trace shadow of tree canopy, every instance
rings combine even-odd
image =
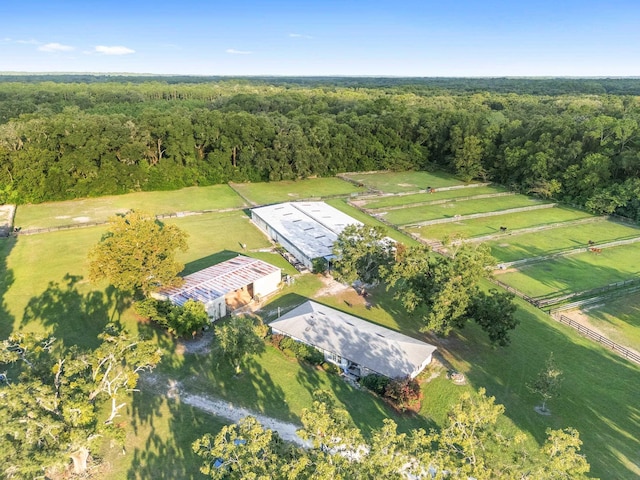
[[[224,250],[195,260],[186,264],[181,274],[182,277],[219,263],[234,258],[243,253],[229,250]]]
[[[170,399],[165,395],[143,391],[134,396],[134,407],[132,416],[138,423],[136,430],[136,446],[126,454],[133,456],[126,475],[126,479],[200,479],[205,477],[198,471],[202,461],[191,450],[191,443],[206,433],[217,434],[224,424],[223,421],[200,410],[182,403],[178,400]]]
[[[12,270],[8,268],[7,260],[17,241],[16,237],[8,237],[6,238],[0,238],[0,338],[6,338],[12,333],[14,326],[14,317],[9,313],[6,301],[6,294],[15,280],[15,276]]]
[[[570,426],[577,429],[583,442],[582,451],[591,465],[591,475],[602,478],[633,478],[640,472],[640,409],[636,401],[640,396],[640,369],[630,362],[580,336],[569,328],[551,320],[543,320],[540,312],[520,303],[517,315],[522,322],[513,333],[511,346],[493,349],[477,326],[472,324],[443,343],[447,345],[442,351],[453,364],[459,365],[474,388],[486,387],[488,394],[495,396],[497,403],[505,404],[506,414],[521,430],[531,433],[540,445],[545,441],[545,428],[559,429]],[[542,402],[539,397],[529,392],[526,386],[544,367],[549,352],[553,352],[556,363],[564,373],[557,397],[549,401],[552,416],[539,416],[533,408]]]
[[[63,339],[67,345],[75,344],[92,348],[97,347],[100,343],[97,337],[103,330],[106,324],[110,322],[119,322],[123,311],[130,306],[130,299],[122,295],[112,286],[107,287],[105,291],[91,291],[85,294],[81,293],[77,287],[83,277],[79,275],[65,274],[62,283],[50,282],[44,292],[38,296],[31,298],[26,306],[20,326],[24,326],[32,322],[40,322],[43,326],[51,329],[51,333],[57,338]]]

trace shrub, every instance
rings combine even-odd
[[[301,342],[299,342],[289,337],[286,337],[279,340],[279,348],[287,355],[287,351],[291,352],[295,358],[309,363],[315,365],[322,363],[325,358],[321,352],[314,348]]]
[[[390,379],[382,375],[376,374],[370,374],[366,376],[361,378],[359,382],[362,386],[375,393],[379,395],[384,395],[388,384],[390,383]]]
[[[342,371],[341,370],[338,366],[332,363],[328,362],[322,362],[321,365],[322,369],[326,371],[328,373],[338,374]]]
[[[276,348],[280,350],[282,350],[281,342],[286,338],[287,338],[285,335],[281,334],[272,334],[270,340],[271,344]]]
[[[386,386],[384,396],[392,402],[396,408],[404,412],[408,409],[415,411],[420,410],[420,401],[422,397],[422,394],[419,383],[414,379],[406,378],[392,379]]]

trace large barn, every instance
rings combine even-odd
[[[182,286],[165,288],[155,294],[156,298],[169,300],[173,303],[181,306],[189,299],[203,302],[210,318],[214,321],[225,316],[229,312],[248,304],[253,300],[267,296],[277,290],[281,281],[281,269],[261,260],[243,256],[239,256],[232,259],[212,266],[186,276]]]
[[[332,251],[333,245],[340,233],[349,225],[362,225],[362,223],[323,202],[287,202],[252,209],[252,221],[274,241],[280,244],[292,255],[309,270],[313,270],[313,260],[320,258],[330,261],[333,256]]]
[[[435,346],[366,321],[348,314],[311,301],[307,301],[269,324],[274,334],[282,334],[316,348],[324,353],[325,360],[340,366],[346,372],[359,377],[373,373],[383,375],[390,378],[415,378],[431,361]]]

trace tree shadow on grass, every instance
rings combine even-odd
[[[488,395],[495,395],[497,403],[505,404],[506,414],[518,428],[531,434],[541,445],[546,438],[545,428],[557,429],[570,426],[578,429],[583,443],[583,451],[592,467],[591,474],[603,478],[631,478],[640,474],[640,410],[636,402],[640,395],[640,369],[630,362],[580,336],[569,328],[551,320],[543,320],[533,308],[524,306],[517,310],[521,323],[512,334],[512,344],[505,348],[492,348],[483,333],[475,324],[470,324],[450,341],[446,356],[455,365],[459,365],[474,388],[486,387]],[[532,409],[542,401],[525,387],[543,368],[549,352],[553,352],[556,362],[564,374],[558,397],[550,401],[552,416],[542,417]]]
[[[12,333],[14,326],[14,317],[9,313],[6,301],[6,294],[16,279],[12,270],[8,268],[7,261],[10,253],[18,240],[14,237],[7,238],[0,238],[0,338],[6,338]]]
[[[135,441],[136,445],[127,455],[133,456],[126,478],[130,479],[199,479],[203,477],[199,470],[202,461],[192,452],[191,443],[206,433],[216,434],[225,425],[223,421],[200,410],[159,394],[141,392],[135,396],[133,417],[139,422]]]
[[[44,327],[48,327],[56,338],[63,338],[68,345],[77,345],[93,348],[97,347],[100,342],[96,335],[102,332],[106,324],[110,322],[119,322],[122,314],[130,305],[130,299],[117,291],[114,287],[110,286],[104,291],[91,291],[85,294],[79,292],[77,287],[83,276],[66,274],[62,284],[57,282],[50,282],[46,290],[38,296],[30,299],[24,312],[21,327],[33,322],[40,322]]]
[[[181,273],[182,277],[211,266],[236,257],[242,253],[229,250],[224,250],[195,260],[186,264],[185,267]]]

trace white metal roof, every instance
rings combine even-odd
[[[408,376],[420,368],[436,349],[435,346],[317,303],[312,301],[307,301],[271,323],[272,328],[308,344],[338,355],[366,368],[391,378]]]
[[[189,299],[196,300],[206,303],[252,283],[276,271],[280,272],[279,268],[260,260],[243,256],[239,256],[209,267],[184,277],[184,284],[179,287],[170,287],[162,289],[158,293],[178,305],[182,305]]]
[[[349,224],[362,225],[362,223],[323,202],[287,202],[278,204],[255,208],[251,210],[274,230],[306,255],[309,259],[332,256],[332,249],[338,235]]]

